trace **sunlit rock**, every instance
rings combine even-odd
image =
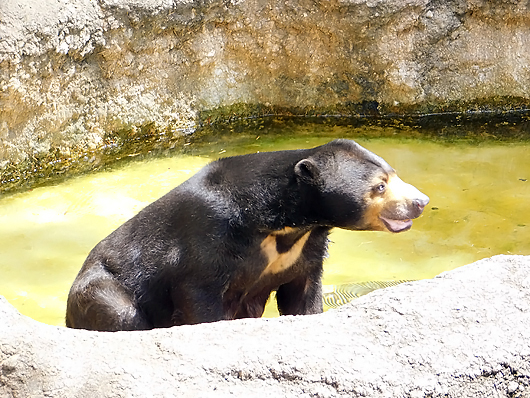
[[[4,300],[0,300],[0,396],[107,397],[215,397],[234,396],[257,397],[329,397],[352,396],[383,397],[444,397],[527,396],[530,390],[530,258],[523,256],[496,256],[443,274],[438,278],[405,284],[371,293],[335,310],[319,315],[230,321],[141,332],[102,333],[67,329],[40,324],[22,316]]]

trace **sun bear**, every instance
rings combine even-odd
[[[210,163],[189,179],[141,211],[100,242],[90,253],[72,286],[67,301],[66,325],[70,327],[105,331],[140,330],[248,317],[260,317],[272,291],[276,291],[278,311],[283,315],[317,314],[323,311],[321,279],[330,230],[335,227],[351,230],[384,230],[399,232],[409,229],[413,219],[419,217],[429,201],[428,197],[412,186],[403,182],[383,159],[350,140],[339,139],[311,149],[265,152],[225,158]]]

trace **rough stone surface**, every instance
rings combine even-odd
[[[340,308],[321,315],[222,322],[142,332],[105,333],[74,330],[43,325],[22,316],[4,300],[0,301],[0,397],[52,396],[57,397],[222,397],[226,396],[273,397],[530,397],[530,256],[496,256],[441,275],[434,279],[405,284],[372,293]]]
[[[280,109],[303,113],[382,114],[411,111],[427,112],[451,109],[468,110],[483,104],[498,110],[497,104],[526,105],[530,89],[530,15],[528,2],[501,0],[339,0],[331,2],[254,0],[46,0],[11,0],[0,2],[0,165],[6,166],[45,153],[60,153],[63,157],[111,145],[105,135],[125,129],[133,131],[147,125],[171,135],[193,131],[200,112],[225,107],[225,116],[274,112]]]

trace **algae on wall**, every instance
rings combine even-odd
[[[177,0],[107,0],[96,2],[88,0],[61,1],[12,0],[0,3],[0,163],[5,184],[25,175],[29,177],[45,163],[61,164],[51,168],[53,174],[118,145],[124,132],[136,139],[149,136],[151,140],[172,141],[194,131],[198,125],[240,118],[276,114],[372,116],[475,110],[502,111],[527,106],[530,80],[530,15],[526,4],[499,1],[355,0],[341,0],[332,2],[257,0]],[[126,144],[119,153],[128,152]]]

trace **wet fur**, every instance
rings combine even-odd
[[[92,250],[73,284],[68,298],[66,321],[68,327],[110,331],[147,329],[221,320],[261,316],[270,293],[275,290],[279,312],[284,315],[312,314],[322,312],[322,263],[326,253],[329,230],[334,227],[353,229],[383,229],[377,215],[383,211],[391,212],[380,197],[373,198],[374,182],[395,175],[393,169],[383,160],[352,141],[338,140],[314,149],[260,153],[222,159],[208,165],[188,180],[143,210],[104,239]],[[414,218],[420,214],[412,214],[417,207],[404,203],[415,199],[402,197],[400,210],[409,208],[408,218]]]

